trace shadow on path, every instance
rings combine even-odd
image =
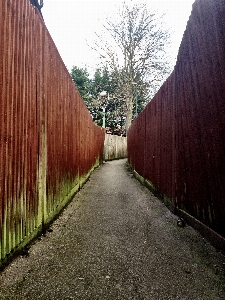
[[[225,257],[207,242],[193,229],[189,226],[181,228],[176,225],[177,219],[164,205],[133,177],[126,168],[125,160],[119,160],[105,163],[93,172],[89,180],[52,226],[52,230],[31,246],[28,257],[17,257],[0,275],[0,299],[34,300],[38,299],[45,300],[83,299],[100,300],[151,299],[164,300],[184,299],[214,300],[225,299]]]

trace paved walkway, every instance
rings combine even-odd
[[[158,300],[180,299],[197,300],[210,300],[225,299],[225,257],[208,243],[194,230],[188,226],[181,228],[176,225],[177,218],[155,197],[128,172],[125,165],[125,160],[107,162],[96,170],[80,192],[75,196],[73,200],[51,227],[53,231],[49,232],[34,244],[29,251],[29,256],[18,257],[0,274],[0,299],[21,300],[62,300],[66,299],[115,300],[135,299]]]

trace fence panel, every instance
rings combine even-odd
[[[199,0],[194,3],[192,12],[179,51],[177,62],[173,72],[148,105],[144,111],[146,122],[141,129],[141,135],[139,125],[140,121],[136,120],[128,131],[128,154],[129,160],[136,170],[138,167],[138,173],[150,181],[162,193],[170,198],[173,206],[184,210],[225,237],[225,228],[223,222],[225,211],[225,187],[224,183],[225,173],[225,148],[224,144],[225,136],[225,19],[225,1]],[[144,165],[140,163],[136,151],[138,147],[143,154],[143,142],[138,138],[146,133]],[[142,120],[144,116],[140,115],[138,119]]]
[[[0,250],[0,266],[12,252],[18,250],[27,243],[50,222],[69,200],[74,193],[82,184],[95,166],[99,164],[102,159],[105,131],[93,124],[91,117],[72,80],[49,34],[37,9],[32,6],[29,0],[16,1],[12,0],[0,0],[0,95],[1,99],[0,122]]]
[[[127,156],[127,138],[122,136],[107,134],[105,135],[104,150],[104,160],[111,160],[115,159],[126,158]]]

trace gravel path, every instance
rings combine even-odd
[[[19,300],[64,300],[68,299],[113,300],[137,299],[156,300],[182,299],[195,300],[210,300],[225,299],[225,257],[200,236],[196,231],[189,226],[181,228],[176,225],[177,219],[164,205],[133,177],[125,167],[126,160],[120,160],[105,163],[93,172],[89,180],[51,227],[50,232],[34,243],[29,250],[29,255],[16,258],[0,275],[0,299]]]

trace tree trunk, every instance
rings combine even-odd
[[[132,122],[133,110],[133,103],[132,99],[133,101],[132,97],[129,97],[129,99],[127,103],[128,104],[127,106],[126,121],[126,132],[127,132]]]

